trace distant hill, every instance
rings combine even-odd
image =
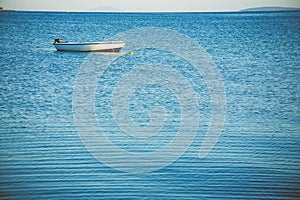
[[[249,8],[241,10],[239,11],[242,12],[268,12],[289,11],[300,11],[300,8],[288,7],[257,7],[253,8]]]
[[[0,11],[16,11],[14,10],[8,10],[3,7],[0,7]]]

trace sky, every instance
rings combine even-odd
[[[300,7],[300,0],[0,0],[0,6],[6,9],[20,10],[59,11],[113,11],[140,12],[148,11],[152,12],[159,11],[202,11],[206,12],[211,11],[236,11],[247,8],[256,7]]]

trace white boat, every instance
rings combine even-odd
[[[57,50],[58,51],[80,52],[120,52],[121,48],[125,46],[126,43],[122,41],[118,41],[98,42],[86,42],[74,43],[64,42],[60,39],[55,39],[53,44]]]

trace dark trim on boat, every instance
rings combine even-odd
[[[105,52],[112,53],[117,52],[115,53],[120,52],[121,48],[115,48],[113,49],[98,50],[58,50],[56,51],[65,52]]]

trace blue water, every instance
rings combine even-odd
[[[300,12],[248,13],[67,13],[7,12],[0,12],[1,51],[0,94],[0,134],[1,142],[0,191],[2,199],[180,199],[299,199],[300,174]],[[175,138],[180,126],[180,110],[178,101],[171,91],[156,85],[138,89],[131,98],[129,114],[133,121],[141,126],[147,126],[151,121],[148,110],[154,105],[164,106],[168,116],[161,131],[149,141],[135,140],[128,136],[121,135],[112,114],[110,99],[113,89],[122,76],[136,64],[150,64],[152,59],[162,65],[169,65],[190,82],[198,98],[199,103],[200,123],[193,142],[183,155],[166,167],[147,173],[138,174],[123,172],[107,166],[92,156],[80,138],[74,122],[73,107],[73,94],[76,76],[90,55],[86,53],[66,53],[56,52],[52,44],[54,39],[59,37],[69,41],[102,41],[124,31],[144,27],[154,27],[170,29],[186,35],[202,46],[210,55],[221,75],[226,92],[226,121],[218,141],[212,151],[204,158],[198,158],[198,151],[209,127],[210,109],[210,99],[209,92],[203,80],[189,63],[167,52],[161,52],[151,49],[141,50],[130,56],[127,52],[106,71],[99,82],[95,96],[96,117],[107,136],[114,144],[129,152],[151,152],[159,150]],[[113,55],[96,55],[101,60]]]

